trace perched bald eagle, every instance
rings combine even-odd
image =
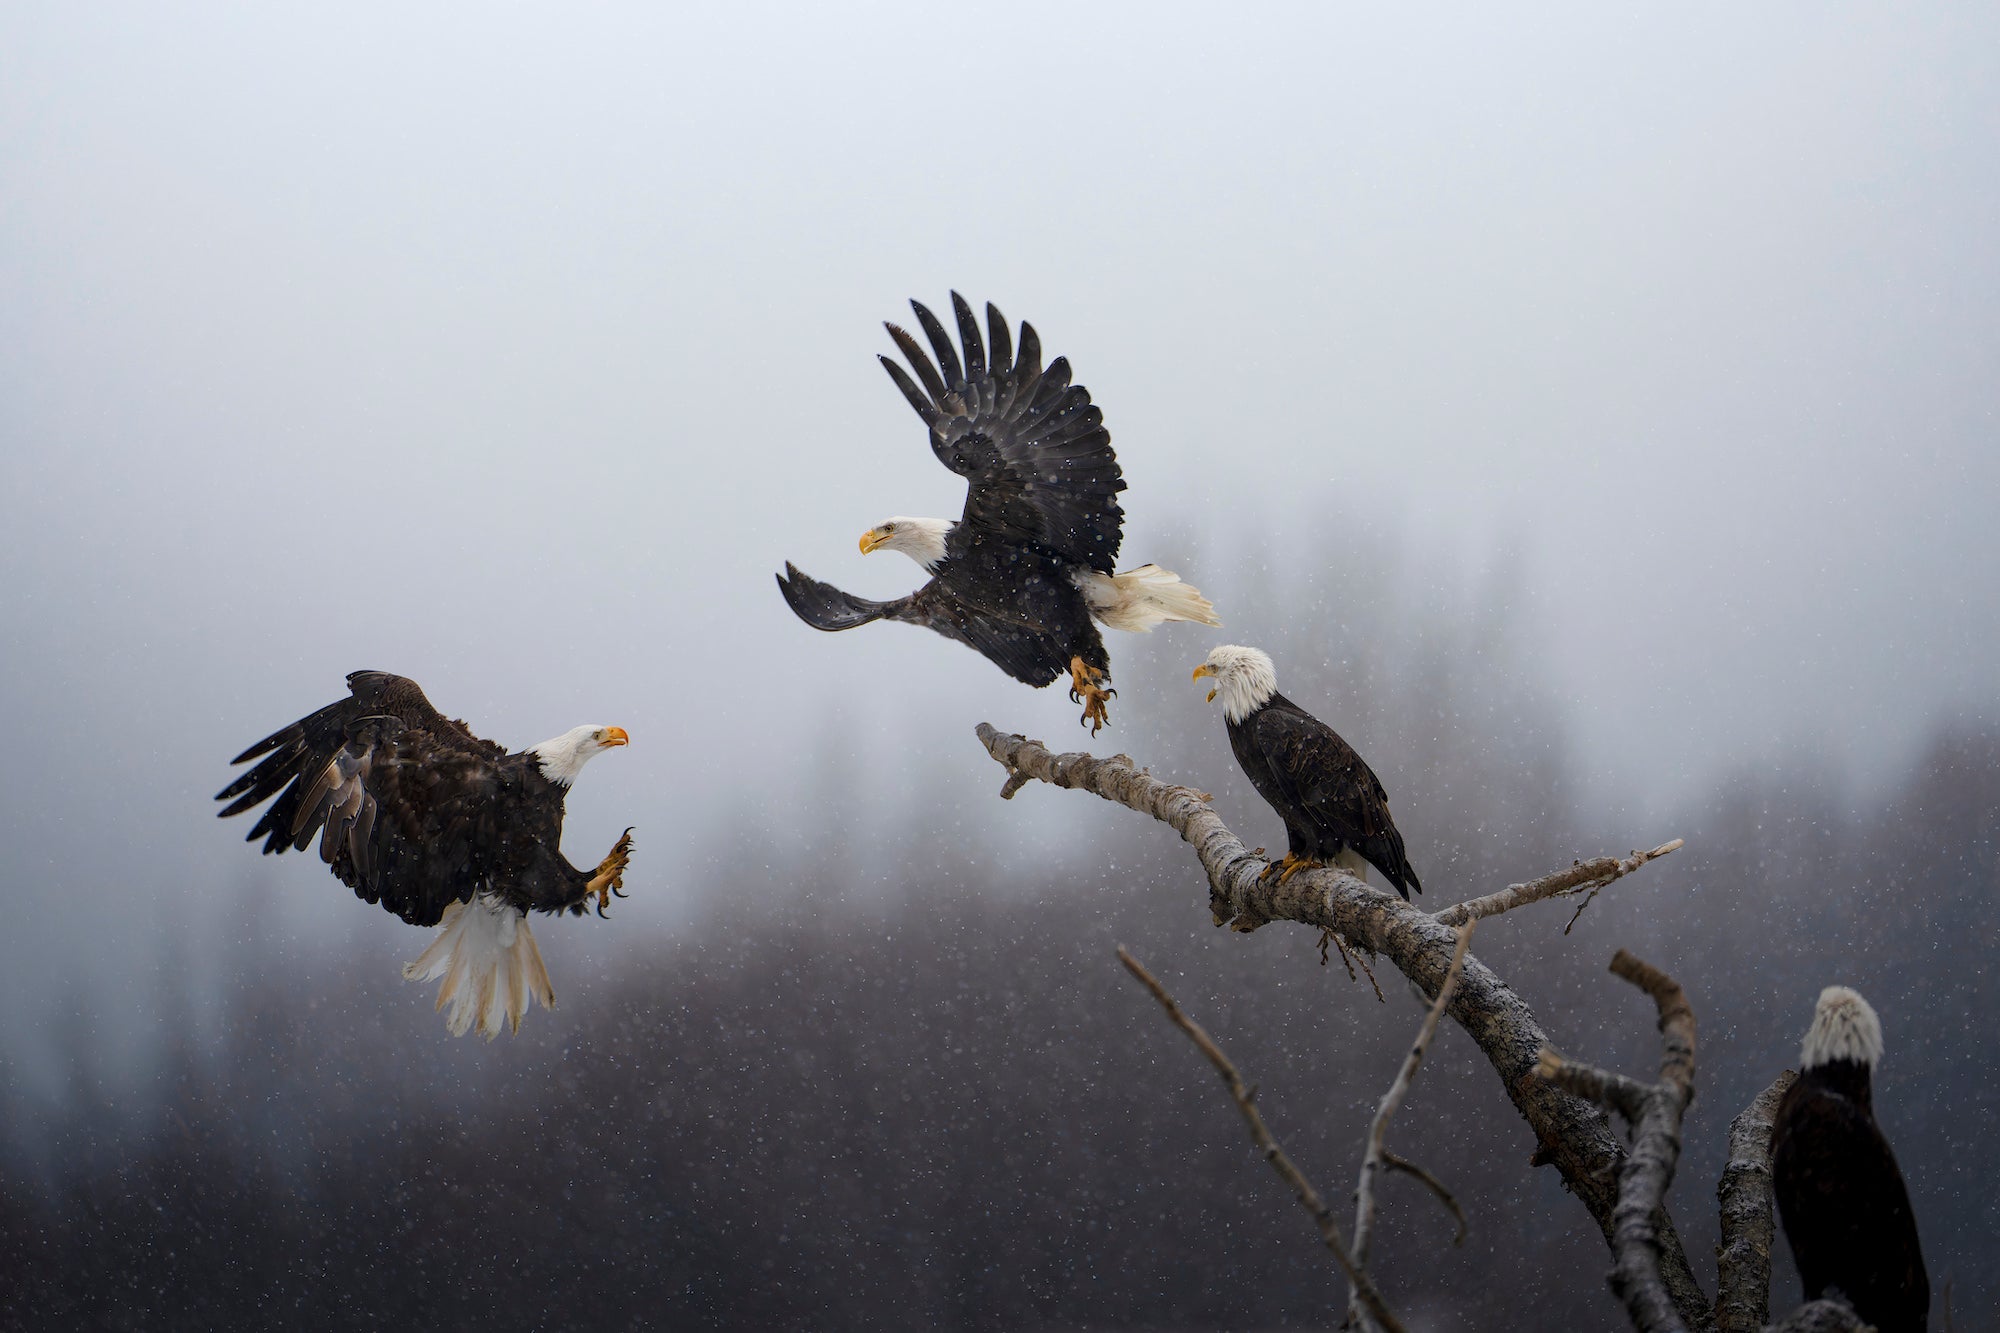
[[[1881,1022],[1872,1007],[1854,990],[1836,986],[1823,989],[1801,1051],[1801,1074],[1782,1098],[1774,1119],[1771,1143],[1774,1186],[1780,1216],[1809,1302],[1838,1290],[1862,1319],[1885,1333],[1919,1333],[1927,1326],[1929,1283],[1907,1190],[1892,1150],[1872,1115],[1871,1070],[1882,1054]]]
[[[262,760],[218,793],[228,818],[275,797],[246,838],[265,838],[265,854],[306,849],[317,837],[321,859],[365,901],[380,904],[414,926],[442,926],[432,944],[403,973],[414,981],[444,977],[436,1007],[450,1005],[449,1030],[460,1036],[475,1022],[490,1040],[503,1022],[516,1031],[531,998],[551,1007],[554,994],[526,917],[528,911],[581,914],[593,894],[600,914],[621,886],[630,846],[629,828],[594,871],[578,870],[559,851],[565,795],[583,765],[602,750],[628,744],[624,729],[588,724],[514,755],[437,712],[415,682],[384,672],[360,671],[346,677],[351,694],[264,738],[232,763]]]
[[[1174,574],[1152,564],[1115,575],[1123,514],[1115,496],[1126,487],[1100,412],[1060,356],[1043,368],[1038,335],[1022,322],[1017,352],[1005,318],[991,303],[985,308],[991,351],[967,302],[951,294],[964,354],[963,362],[941,323],[923,304],[910,303],[938,359],[935,366],[912,335],[892,323],[885,327],[915,373],[916,381],[887,355],[879,360],[929,429],[931,448],[941,462],[970,483],[961,519],[892,517],[860,537],[860,551],[901,550],[933,576],[916,593],[891,601],[867,601],[804,574],[788,562],[777,583],[795,613],[814,628],[836,632],[885,618],[923,625],[972,647],[1015,678],[1038,688],[1069,672],[1071,701],[1082,702],[1093,733],[1106,722],[1110,661],[1092,618],[1115,629],[1144,632],[1167,620],[1219,624],[1208,601]]]
[[[1214,678],[1209,701],[1221,697],[1228,734],[1236,758],[1257,791],[1283,818],[1289,838],[1288,854],[1264,873],[1278,875],[1281,884],[1300,870],[1336,864],[1366,881],[1368,863],[1376,866],[1405,899],[1422,887],[1406,856],[1403,838],[1391,818],[1385,789],[1373,771],[1335,731],[1277,692],[1273,660],[1259,649],[1234,645],[1217,646],[1193,673],[1193,679]]]

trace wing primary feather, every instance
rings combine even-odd
[[[996,375],[1011,376],[1013,355],[1012,343],[1006,319],[994,304],[989,302],[986,307],[990,348],[989,364]]]
[[[963,382],[965,377],[957,352],[942,324],[928,308],[913,299],[911,305],[937,356],[938,366],[947,384],[954,386]]]
[[[1041,349],[1038,335],[1031,323],[1023,321],[1020,330],[1019,348],[1016,358],[1017,378],[1031,379],[1041,374]]]
[[[885,322],[885,328],[904,355],[933,400],[941,400],[947,395],[947,389],[927,355],[912,335],[895,323]]]
[[[288,740],[302,737],[303,729],[297,722],[273,733],[245,750],[231,761],[231,765],[242,765],[278,747]]]
[[[951,298],[964,350],[966,380],[976,385],[985,379],[987,371],[986,355],[976,317],[965,299],[958,292],[952,291]]]
[[[892,379],[919,416],[928,424],[935,424],[943,415],[934,404],[893,360],[884,354],[877,357]]]

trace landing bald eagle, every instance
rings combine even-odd
[[[937,357],[935,366],[910,333],[892,323],[885,326],[918,379],[885,355],[879,360],[926,425],[938,460],[970,483],[961,519],[892,517],[860,537],[860,551],[895,550],[912,556],[933,578],[910,596],[890,601],[864,600],[804,574],[788,562],[777,583],[794,612],[815,628],[836,632],[885,618],[921,625],[972,647],[1015,678],[1039,688],[1069,671],[1072,701],[1082,702],[1093,733],[1106,722],[1110,662],[1092,617],[1113,628],[1141,633],[1168,619],[1219,625],[1209,601],[1171,572],[1150,564],[1115,575],[1123,514],[1115,496],[1126,487],[1101,414],[1060,356],[1043,368],[1038,335],[1022,322],[1017,352],[1003,314],[988,303],[986,340],[970,307],[955,291],[951,297],[964,350],[963,363],[940,321],[920,302],[910,304]]]
[[[490,1040],[504,1021],[515,1031],[532,998],[551,1007],[554,995],[526,917],[527,911],[580,913],[594,894],[600,915],[621,886],[630,846],[629,828],[594,871],[578,870],[559,852],[565,794],[582,766],[599,752],[629,742],[622,727],[581,726],[515,755],[436,711],[415,682],[384,672],[360,671],[346,677],[351,694],[266,737],[235,758],[233,764],[262,761],[220,791],[221,817],[234,816],[274,797],[246,838],[265,838],[265,854],[304,849],[318,837],[320,858],[365,901],[380,904],[410,924],[443,929],[403,975],[419,982],[443,976],[437,1008],[450,1004],[449,1030],[460,1036],[475,1022]]]
[[[1823,990],[1801,1052],[1801,1074],[1782,1098],[1774,1119],[1771,1143],[1774,1186],[1780,1216],[1809,1302],[1838,1289],[1862,1319],[1885,1333],[1919,1333],[1927,1326],[1929,1284],[1908,1194],[1892,1150],[1872,1115],[1871,1069],[1883,1053],[1880,1019],[1860,994],[1838,985]]]
[[[1375,865],[1406,900],[1422,886],[1406,858],[1403,838],[1391,818],[1386,791],[1372,770],[1337,733],[1277,692],[1274,663],[1266,653],[1254,648],[1223,644],[1193,671],[1193,679],[1215,678],[1209,701],[1221,697],[1229,739],[1238,762],[1260,795],[1282,816],[1289,836],[1287,856],[1267,869],[1281,884],[1301,870],[1335,864],[1366,880],[1367,863]]]

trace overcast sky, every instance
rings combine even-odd
[[[896,627],[826,638],[797,624],[770,585],[784,558],[871,596],[914,586],[907,560],[857,553],[857,534],[889,513],[956,515],[963,494],[873,360],[910,295],[942,305],[951,287],[1033,322],[1103,406],[1131,485],[1125,554],[1203,576],[1191,560],[1304,549],[1317,526],[1363,524],[1420,580],[1519,579],[1523,631],[1571,719],[1575,764],[1618,800],[1674,801],[1778,752],[1821,752],[1846,781],[1903,763],[1938,718],[1993,715],[2000,329],[2000,23],[1984,7],[1413,10],[1148,4],[955,10],[933,6],[9,6],[0,17],[0,711],[11,767],[0,872],[15,903],[0,989],[20,1038],[38,1025],[49,960],[88,979],[151,959],[163,921],[222,919],[263,864],[208,814],[236,749],[338,694],[351,668],[397,669],[496,740],[522,747],[584,721],[626,725],[635,744],[595,764],[571,805],[571,855],[587,862],[632,822],[662,895],[696,895],[717,819],[816,755],[948,737],[983,800],[992,777],[964,737],[975,719],[1073,735],[1069,703],[1017,687],[958,647]],[[1231,639],[1315,613],[1251,598],[1221,607]],[[315,865],[287,862],[281,881],[331,914],[357,911]],[[1135,725],[1207,724],[1192,699],[1120,698]],[[917,789],[889,772],[860,786],[948,818],[960,792]],[[1113,649],[1198,660],[1215,636],[1180,630]]]

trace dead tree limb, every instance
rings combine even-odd
[[[1437,920],[1448,926],[1499,914],[1513,908],[1552,897],[1595,892],[1652,861],[1684,846],[1683,840],[1678,838],[1649,851],[1632,853],[1628,858],[1601,857],[1576,862],[1570,867],[1530,882],[1512,885],[1498,892],[1445,908],[1434,914]]]
[[[1165,987],[1121,945],[1116,951],[1120,962],[1149,990],[1174,1024],[1190,1039],[1220,1074],[1243,1118],[1260,1153],[1292,1190],[1315,1222],[1324,1243],[1348,1279],[1358,1299],[1379,1326],[1390,1333],[1405,1333],[1404,1327],[1390,1311],[1359,1256],[1350,1253],[1331,1210],[1299,1168],[1286,1155],[1265,1124],[1255,1104],[1256,1089],[1248,1085],[1214,1039],[1182,1009]]]
[[[1714,1315],[1718,1333],[1758,1333],[1768,1317],[1772,1249],[1775,1235],[1770,1137],[1777,1105],[1797,1075],[1787,1069],[1732,1120],[1728,1135],[1728,1159],[1717,1187],[1720,1218],[1720,1239],[1717,1250],[1719,1281]]]
[[[1122,755],[1103,760],[1084,752],[1052,753],[1040,743],[981,724],[975,731],[988,753],[1007,771],[1009,795],[1030,780],[1083,790],[1166,823],[1194,848],[1209,881],[1211,910],[1216,922],[1250,930],[1272,921],[1289,920],[1337,932],[1352,945],[1386,957],[1429,995],[1440,987],[1456,942],[1455,932],[1437,918],[1336,869],[1302,871],[1283,885],[1259,879],[1268,862],[1251,852],[1208,807],[1206,793],[1153,779]],[[1533,1076],[1538,1055],[1549,1039],[1524,1001],[1477,958],[1468,954],[1447,1012],[1477,1043],[1538,1140],[1533,1164],[1553,1164],[1610,1241],[1617,1194],[1617,1170],[1626,1153],[1599,1107]],[[1711,1304],[1696,1282],[1671,1223],[1662,1218],[1662,1273],[1677,1308],[1691,1327],[1708,1328]]]
[[[1552,1050],[1543,1050],[1537,1070],[1540,1076],[1581,1096],[1594,1097],[1619,1110],[1633,1126],[1633,1149],[1619,1171],[1619,1195],[1613,1219],[1611,1284],[1640,1333],[1684,1333],[1688,1326],[1661,1276],[1663,1204],[1680,1156],[1683,1115],[1694,1094],[1696,1018],[1682,988],[1670,976],[1621,949],[1614,957],[1610,971],[1643,990],[1655,1001],[1662,1040],[1661,1075],[1656,1085],[1643,1085],[1617,1074],[1566,1061]]]
[[[1444,979],[1393,1082],[1385,1094],[1372,1121],[1355,1193],[1356,1205],[1353,1253],[1357,1266],[1367,1265],[1376,1211],[1374,1184],[1376,1175],[1386,1168],[1388,1124],[1406,1097],[1459,980],[1471,936],[1478,922],[1476,917],[1458,927],[1453,954]],[[1358,1325],[1363,1317],[1357,1288],[1350,1293],[1347,1322]],[[1463,1213],[1458,1213],[1462,1233]]]

